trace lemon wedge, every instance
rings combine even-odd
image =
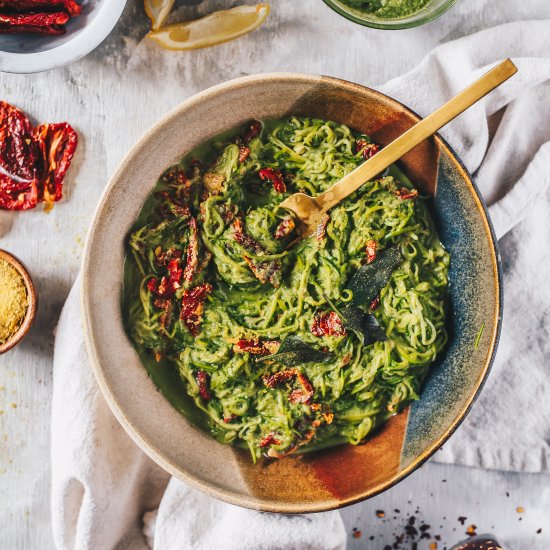
[[[156,30],[160,28],[168,16],[174,4],[175,0],[144,0],[144,4],[145,10],[152,23],[152,29]]]
[[[232,40],[257,28],[264,22],[270,12],[269,4],[260,3],[256,5],[245,5],[226,10],[218,11],[199,19],[168,25],[159,29],[149,32],[147,36],[163,47],[172,50],[189,50],[208,47]]]

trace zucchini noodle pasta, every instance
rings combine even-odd
[[[376,426],[418,397],[428,369],[447,341],[446,312],[449,258],[440,241],[426,205],[408,178],[394,165],[378,179],[365,184],[326,215],[315,234],[300,241],[292,214],[278,205],[293,192],[318,195],[377,152],[379,146],[343,125],[321,120],[293,117],[283,120],[254,122],[205,144],[163,174],[129,235],[123,303],[127,330],[139,354],[171,366],[208,427],[208,431],[222,443],[246,446],[255,460],[263,455],[275,458],[345,442],[359,445]]]

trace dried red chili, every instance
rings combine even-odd
[[[193,336],[197,336],[200,330],[200,326],[202,321],[202,314],[204,310],[204,302],[207,296],[212,290],[212,285],[205,283],[190,290],[183,291],[180,318]]]
[[[250,148],[242,144],[239,148],[239,155],[238,159],[240,163],[244,162],[248,157],[250,154]]]
[[[402,200],[412,199],[416,199],[418,196],[418,192],[415,188],[411,190],[404,187],[403,188],[395,190],[394,193],[396,196]]]
[[[273,433],[269,433],[268,435],[263,438],[260,442],[259,447],[264,448],[273,445],[277,445],[281,443],[281,441],[277,439]]]
[[[372,240],[367,240],[366,245],[367,263],[371,263],[376,259],[377,243],[376,241]]]
[[[311,333],[317,337],[321,337],[325,335],[336,336],[342,336],[346,334],[346,331],[338,314],[333,311],[323,313],[315,312],[314,319],[311,328]]]
[[[41,198],[47,203],[51,203],[59,201],[62,197],[63,185],[66,173],[69,168],[77,147],[78,141],[78,136],[72,127],[66,123],[58,123],[56,124],[45,124],[38,126],[35,133],[38,144],[45,162],[43,176],[43,192]]]
[[[233,348],[235,353],[249,353],[255,355],[270,355],[276,353],[280,346],[278,341],[256,339],[241,339],[235,343]]]
[[[55,25],[64,25],[69,19],[69,15],[63,11],[56,12],[39,12],[17,13],[0,13],[0,24],[14,26],[21,26],[25,25],[37,27]]]
[[[361,152],[363,157],[368,160],[373,156],[380,150],[380,146],[376,144],[367,142],[365,139],[360,138],[356,141],[355,145],[355,149],[356,153]]]
[[[270,168],[264,168],[259,171],[258,174],[262,181],[270,181],[273,185],[276,192],[281,193],[286,193],[286,188],[281,171]]]
[[[295,228],[295,223],[292,217],[289,216],[284,218],[279,224],[275,230],[274,235],[275,239],[281,239],[287,237]]]
[[[211,393],[209,387],[210,377],[206,372],[202,370],[198,370],[195,376],[199,389],[199,395],[203,400],[208,401],[212,399]]]

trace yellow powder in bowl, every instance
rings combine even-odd
[[[0,344],[7,342],[17,331],[21,325],[25,317],[28,307],[28,301],[26,289],[24,281],[21,275],[12,265],[2,258],[0,258]]]

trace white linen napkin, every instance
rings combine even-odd
[[[500,240],[505,280],[505,316],[499,352],[487,385],[464,424],[434,459],[441,461],[475,466],[532,471],[548,471],[550,462],[550,401],[549,368],[550,291],[545,281],[550,270],[550,81],[550,21],[512,23],[484,31],[437,48],[412,72],[380,88],[425,115],[500,60],[511,55],[521,71],[513,79],[447,127],[442,132],[472,172],[491,207],[491,214]],[[54,359],[54,388],[52,418],[52,516],[54,539],[58,548],[71,549],[147,548],[147,542],[157,550],[214,548],[245,549],[337,549],[345,547],[346,536],[340,514],[333,512],[303,516],[282,516],[255,512],[224,504],[170,478],[135,446],[112,415],[94,383],[83,340],[79,304],[80,285],[77,280],[63,311],[57,331]]]

